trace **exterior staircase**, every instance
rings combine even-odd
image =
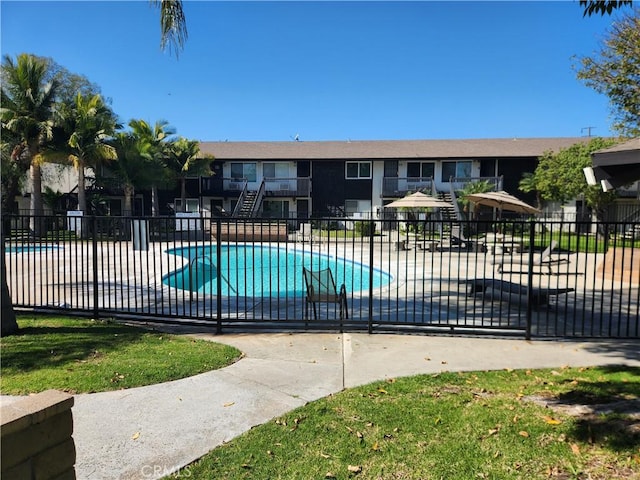
[[[239,209],[236,216],[239,218],[250,218],[254,210],[254,206],[256,202],[258,195],[258,191],[247,191],[246,195],[243,200],[242,204]]]
[[[448,223],[453,222],[457,222],[460,220],[458,216],[458,210],[454,207],[453,202],[458,201],[453,199],[450,193],[446,192],[440,192],[437,197],[451,205],[447,208],[441,208],[440,210],[442,217],[443,222]]]

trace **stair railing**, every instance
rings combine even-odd
[[[243,179],[243,187],[239,196],[236,204],[232,213],[232,217],[236,217],[238,216],[246,198],[248,191],[248,183],[247,179]]]
[[[263,178],[254,200],[251,210],[251,217],[255,217],[258,211],[263,199],[265,195],[266,187],[265,183],[265,179]]]

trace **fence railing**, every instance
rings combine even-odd
[[[29,217],[3,217],[8,284],[15,308],[64,312],[97,317],[122,317],[157,322],[184,322],[222,331],[230,329],[339,329],[344,330],[514,334],[526,337],[640,337],[640,234],[618,234],[613,232],[640,232],[636,224],[598,224],[594,234],[588,229],[568,229],[565,223],[520,221],[455,223],[438,221],[359,220],[340,223],[332,219],[225,219],[157,217],[39,217],[47,233],[36,239],[28,232]],[[310,309],[302,267],[313,270],[330,269],[338,287],[346,285],[349,317],[340,318],[338,304],[322,302]]]

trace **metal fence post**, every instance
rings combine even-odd
[[[215,237],[216,241],[216,260],[217,270],[216,274],[217,278],[216,295],[216,315],[217,323],[216,334],[222,334],[222,322],[221,324],[222,316],[222,271],[221,264],[222,266],[221,243],[221,219],[217,217],[216,224],[216,233]]]
[[[533,305],[533,272],[534,252],[535,230],[536,223],[533,219],[529,224],[529,244],[528,261],[527,284],[527,300],[526,321],[525,340],[531,340],[532,321]]]
[[[93,284],[93,316],[96,321],[99,317],[99,308],[98,303],[99,301],[98,288],[98,238],[97,217],[94,215],[92,215],[92,254]]]
[[[374,244],[375,222],[372,220],[370,220],[369,230],[370,234],[369,249],[369,288],[368,311],[368,333],[371,334],[372,332],[373,308],[373,292],[374,270],[373,261],[374,263]]]

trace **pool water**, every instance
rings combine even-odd
[[[196,247],[171,249],[167,253],[187,258],[190,262],[182,268],[164,276],[163,284],[176,288],[206,294],[216,295],[218,284],[218,269],[221,275],[221,290],[223,296],[288,296],[303,295],[306,290],[302,272],[303,266],[312,270],[331,268],[338,289],[343,282],[350,293],[369,289],[370,268],[366,266],[349,260],[336,258],[321,254],[267,246],[230,245],[221,247],[221,266],[216,265],[217,247],[213,245]],[[373,289],[388,284],[392,278],[389,274],[377,269],[373,269]]]
[[[50,245],[19,245],[17,246],[5,246],[5,253],[28,253],[32,252],[37,253],[48,251],[59,250],[61,247]]]

